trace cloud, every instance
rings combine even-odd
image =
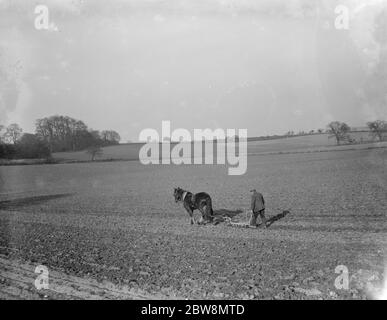
[[[375,71],[382,68],[382,44],[374,35],[375,17],[380,13],[381,3],[374,0],[375,5],[363,5],[366,1],[339,1],[349,6],[351,12],[356,9],[349,31],[340,32],[331,29],[321,31],[316,23],[318,8],[323,12],[321,18],[334,19],[334,2],[302,0],[191,0],[168,1],[162,0],[115,0],[108,3],[104,0],[42,0],[38,2],[21,0],[0,0],[0,38],[0,111],[15,122],[33,123],[36,118],[56,113],[64,113],[84,120],[91,126],[99,128],[107,124],[122,132],[125,139],[136,137],[139,129],[129,123],[156,126],[163,117],[169,117],[180,126],[190,126],[193,121],[185,121],[180,112],[184,109],[193,110],[203,126],[212,126],[215,118],[219,126],[250,126],[252,134],[262,134],[259,130],[284,132],[290,129],[307,130],[336,118],[363,121],[362,117],[375,117],[383,99],[382,74]],[[34,7],[36,3],[48,5],[52,32],[34,30]],[[327,88],[326,100],[319,84],[323,81]],[[262,125],[254,126],[255,116],[262,120]],[[367,70],[369,77],[363,77],[362,68]],[[369,89],[359,88],[366,82]],[[203,120],[203,111],[210,115]],[[321,72],[317,68],[316,63],[321,63]],[[320,39],[325,46],[318,48]],[[323,38],[317,39],[317,31]],[[364,106],[358,105],[361,98]],[[24,66],[19,72],[17,66]]]
[[[317,14],[317,8],[321,7],[317,2],[309,0],[262,0],[258,1],[254,0],[182,0],[176,1],[154,0],[118,0],[110,1],[107,5],[106,0],[40,0],[39,4],[45,5],[49,8],[50,12],[58,12],[76,15],[84,14],[91,15],[108,15],[120,13],[130,14],[147,13],[155,15],[160,14],[216,15],[232,16],[241,15],[253,15],[282,17],[301,18],[312,16]],[[0,8],[7,9],[13,9],[20,8],[25,9],[30,8],[36,5],[35,3],[28,3],[24,0],[2,0],[0,3]],[[357,0],[349,0],[352,3]]]
[[[386,76],[387,64],[387,5],[386,1],[372,0],[368,2],[361,1],[355,8],[354,13],[352,27],[350,31],[351,36],[358,49],[362,54],[366,71],[366,76],[362,90],[360,93],[360,97],[363,101],[362,111],[366,120],[385,119],[387,116],[387,80]]]
[[[13,29],[0,32],[0,109],[2,116],[1,121],[7,122],[7,119],[13,119],[15,114],[19,114],[28,107],[31,97],[31,93],[28,85],[25,79],[31,64],[30,48],[27,41],[26,42],[19,30]]]
[[[33,8],[38,5],[46,5],[50,10],[66,12],[70,12],[78,15],[81,11],[82,7],[86,4],[86,0],[40,0],[39,2],[35,2],[22,0],[0,0],[0,8],[13,11],[13,10],[20,11],[20,8],[28,10],[28,9]]]

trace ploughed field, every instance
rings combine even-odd
[[[276,154],[249,156],[246,175],[228,177],[226,167],[213,165],[161,165],[145,166],[135,161],[0,167],[0,298],[154,298],[225,299],[229,298],[256,299],[329,299],[352,298],[359,299],[369,297],[366,285],[379,286],[382,281],[386,255],[387,161],[387,148],[298,154]],[[173,188],[178,186],[194,192],[205,191],[211,195],[215,213],[232,215],[235,221],[246,221],[250,200],[249,190],[254,187],[264,195],[267,205],[266,215],[271,218],[288,209],[290,214],[277,220],[267,229],[231,228],[224,223],[202,226],[189,224],[189,218],[182,206],[174,202]],[[37,291],[34,285],[34,268],[40,264],[49,269],[49,289]],[[350,279],[348,290],[335,288],[335,268],[340,265],[347,266]]]

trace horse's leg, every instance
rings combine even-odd
[[[199,208],[199,209],[201,213],[200,224],[203,224],[207,222],[208,218],[205,209],[204,211],[204,206],[201,205]]]
[[[206,211],[206,219],[209,221],[213,221],[214,215],[213,217],[213,212],[211,207],[210,204],[207,204],[205,209]]]
[[[189,214],[190,218],[190,222],[191,224],[195,224],[196,223],[193,213],[192,209],[187,205],[184,205],[184,206],[186,210]]]

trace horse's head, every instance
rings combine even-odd
[[[183,197],[184,190],[178,187],[179,188],[174,188],[174,195],[175,201],[176,203],[182,200],[182,195]]]

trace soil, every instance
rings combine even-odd
[[[10,167],[0,167],[1,186],[0,206],[0,298],[45,299],[246,299],[361,299],[374,298],[367,286],[379,287],[383,282],[386,251],[386,152],[378,150],[371,152],[361,151],[300,155],[285,155],[249,157],[247,175],[240,177],[229,177],[223,167],[213,166],[143,166],[137,163],[108,163]],[[291,213],[274,220],[268,229],[234,228],[223,222],[216,225],[190,225],[188,216],[182,207],[173,202],[173,188],[177,185],[196,192],[207,191],[212,197],[216,214],[233,216],[234,221],[245,222],[248,218],[244,213],[249,205],[249,191],[252,185],[264,194],[267,204],[267,217],[276,217],[285,209]],[[47,266],[49,273],[49,289],[38,290],[34,284],[38,274],[34,272],[38,265]],[[334,285],[338,277],[337,268],[342,265],[348,269],[350,279],[349,288],[340,288]]]

